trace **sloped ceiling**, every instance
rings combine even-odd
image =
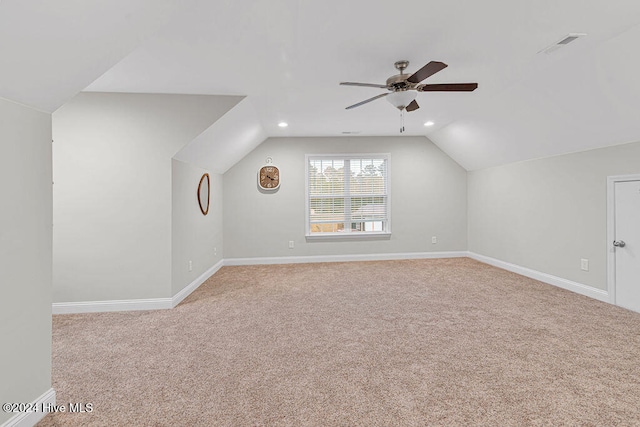
[[[173,157],[179,160],[193,164],[220,174],[225,172],[247,154],[264,141],[267,137],[261,125],[254,107],[249,99],[245,98],[180,151]]]
[[[640,81],[638,56],[629,54],[640,45],[640,27],[636,27],[591,47],[585,47],[553,53],[553,58],[538,56],[521,80],[496,93],[494,97],[473,103],[473,107],[463,118],[429,135],[439,146],[468,170],[479,169],[507,163],[590,149],[640,140]]]
[[[450,64],[448,68],[428,79],[430,83],[478,81],[479,89],[471,93],[421,93],[417,99],[422,108],[405,116],[406,135],[425,135],[466,168],[472,170],[527,159],[640,140],[640,122],[633,117],[640,106],[640,80],[634,77],[640,64],[636,49],[639,44],[640,2],[618,0],[508,1],[459,2],[440,0],[407,0],[399,4],[378,0],[323,1],[281,0],[257,0],[246,2],[192,0],[178,4],[166,1],[107,2],[120,4],[123,14],[94,2],[64,1],[65,8],[49,6],[43,1],[3,1],[0,10],[19,11],[24,21],[44,25],[47,31],[23,38],[11,48],[5,37],[20,33],[20,27],[2,14],[2,22],[13,26],[2,30],[1,54],[8,49],[14,58],[25,61],[27,74],[20,76],[20,65],[7,60],[18,71],[10,75],[19,85],[1,79],[0,96],[49,108],[64,99],[68,92],[95,79],[87,91],[241,95],[250,103],[256,114],[234,121],[232,128],[261,126],[266,136],[334,136],[349,132],[361,135],[398,135],[400,113],[382,99],[347,112],[344,107],[381,93],[377,88],[339,87],[340,80],[381,83],[396,72],[392,63],[403,58],[410,61],[409,73],[434,59]],[[46,48],[59,49],[63,43],[68,54],[50,79],[40,73],[30,77],[36,67],[20,56],[33,45],[35,62],[53,60]],[[57,42],[41,46],[33,40],[49,35],[59,27],[50,23],[47,14],[72,26]],[[588,35],[551,54],[537,53],[573,31]],[[124,25],[127,10],[133,7],[140,29]],[[102,74],[125,51],[132,52]],[[105,22],[94,22],[105,7]],[[428,119],[436,122],[432,128],[422,126]],[[284,130],[276,125],[283,120],[290,124]],[[27,87],[30,80],[37,80],[36,88]],[[99,47],[82,50],[92,42]],[[224,154],[236,158],[241,151]],[[172,7],[170,20],[165,14]]]
[[[0,4],[0,96],[48,112],[52,112],[121,60],[125,56],[136,48],[150,35],[166,24],[175,11],[178,0],[111,0],[107,1],[83,0],[2,0]]]

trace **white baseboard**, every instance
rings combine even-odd
[[[220,269],[224,264],[224,260],[220,260],[220,261],[210,268],[188,285],[172,297],[172,308],[176,306],[181,302],[194,291],[203,283]]]
[[[39,409],[38,412],[18,413],[4,423],[0,427],[32,427],[48,414],[42,411],[43,405],[51,404],[55,406],[56,400],[56,395],[55,390],[51,388],[31,403]],[[12,402],[16,404],[21,402]]]
[[[212,275],[216,273],[225,263],[221,260],[201,275],[179,292],[171,298],[134,299],[128,300],[112,300],[52,303],[52,314],[68,314],[125,311],[147,310],[170,309],[177,305]]]
[[[423,252],[401,253],[335,255],[276,257],[232,258],[221,260],[171,298],[99,301],[52,303],[52,314],[63,314],[143,310],[170,309],[176,306],[223,266],[284,264],[307,263],[365,261],[450,258],[469,257],[478,261],[528,277],[605,302],[610,302],[610,297],[607,291],[503,261],[472,252],[462,251],[449,251],[445,252]]]
[[[266,257],[244,258],[229,258],[224,260],[224,266],[256,265],[279,264],[310,263],[331,262],[366,261],[391,260],[416,259],[451,258],[465,257],[469,254],[465,251],[449,251],[447,252],[425,252],[403,253],[369,254],[337,255],[302,256],[282,257]]]
[[[150,299],[113,300],[97,301],[67,302],[52,304],[52,314],[67,314],[123,311],[146,310],[168,309],[172,308],[172,298],[154,298]]]
[[[552,275],[496,259],[472,252],[468,252],[469,257],[478,261],[500,268],[552,285],[583,295],[605,302],[611,302],[609,294],[607,291]]]

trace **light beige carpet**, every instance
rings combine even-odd
[[[94,404],[93,413],[48,415],[39,425],[142,426],[446,426],[458,425],[517,426],[577,425],[582,426],[640,426],[640,315],[464,258],[459,259],[224,267],[174,310],[53,316],[53,383],[59,403],[78,402]]]

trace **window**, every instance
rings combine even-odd
[[[369,154],[365,155],[307,155],[307,195],[306,199],[307,237],[331,236],[336,237],[351,237],[388,236],[390,232],[389,173],[389,154]]]

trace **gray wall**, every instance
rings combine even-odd
[[[0,289],[2,293],[0,300],[0,335],[2,339],[0,354],[0,402],[31,402],[51,388],[51,301],[52,236],[51,143],[51,115],[0,99],[0,193],[3,197],[0,212]],[[14,415],[0,411],[0,425]]]
[[[53,114],[54,152],[54,239],[53,302],[114,300],[170,297],[172,292],[171,256],[172,158],[176,152],[202,132],[237,103],[240,97],[97,93],[81,93]]]
[[[449,251],[463,251],[467,248],[466,187],[466,172],[425,137],[359,137],[355,138],[269,138],[224,174],[224,258],[264,257]],[[391,240],[359,241],[305,241],[305,154],[332,154],[336,153],[391,153],[391,201],[392,235]],[[273,157],[273,163],[280,168],[282,180],[281,187],[276,193],[264,194],[257,189],[257,172],[268,156]],[[288,249],[289,240],[295,241],[295,249]],[[431,244],[431,236],[437,236],[438,244]]]
[[[197,194],[198,185],[203,174],[209,171],[174,159],[172,163],[172,295],[176,294],[207,270],[221,260],[223,255],[222,204],[222,175],[209,173],[211,186],[209,211],[206,216],[201,213],[198,203]],[[193,270],[189,271],[189,261],[192,261]]]
[[[636,173],[640,173],[640,142],[507,165],[468,173],[469,250],[473,252],[606,290],[606,267],[608,243],[606,239],[606,176]],[[590,259],[590,271],[586,272],[580,269],[580,258]]]

